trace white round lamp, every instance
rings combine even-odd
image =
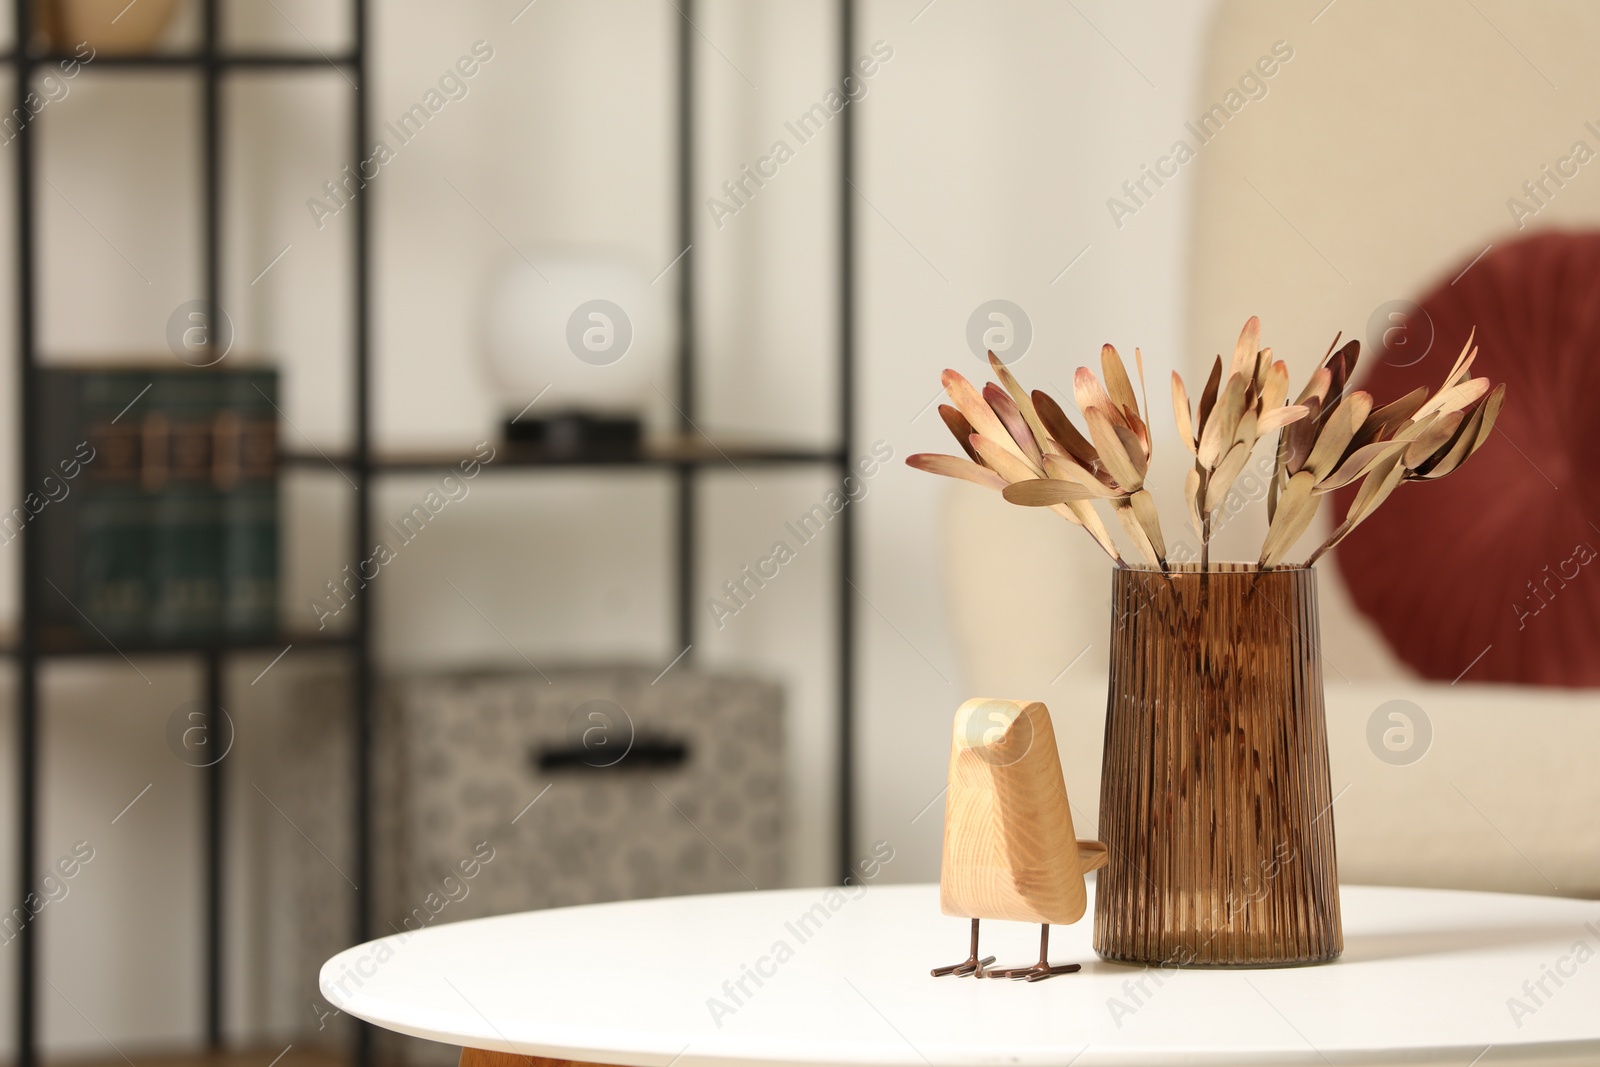
[[[545,249],[507,258],[495,270],[488,285],[483,344],[491,375],[502,390],[509,438],[538,437],[555,420],[566,420],[563,434],[632,421],[640,427],[665,426],[672,388],[666,363],[668,344],[665,294],[623,257],[579,250]],[[537,405],[523,411],[538,396]]]

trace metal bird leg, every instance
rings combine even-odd
[[[1073,973],[1082,969],[1080,964],[1068,964],[1052,966],[1048,963],[1048,946],[1049,924],[1041,924],[1040,960],[1036,964],[1025,967],[989,970],[983,973],[982,977],[1022,979],[1031,982],[1046,979],[1055,975]]]
[[[969,957],[961,963],[932,969],[931,974],[936,977],[948,975],[961,976],[972,975],[984,977],[984,968],[995,961],[995,956],[989,956],[982,959],[978,959],[979,929],[979,919],[973,918],[971,922],[971,936]]]

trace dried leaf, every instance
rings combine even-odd
[[[1065,454],[1087,469],[1098,470],[1100,466],[1097,453],[1093,446],[1077,429],[1054,398],[1037,389],[1032,395],[1036,411],[1050,436]]]
[[[1139,410],[1145,413],[1149,412],[1148,392],[1141,349],[1136,346],[1135,351],[1136,367],[1139,378],[1142,406]],[[1148,449],[1148,432],[1143,432],[1146,442]]]
[[[940,378],[948,396],[977,433],[993,440],[1018,458],[1023,460],[1024,452],[1011,437],[1009,432],[981,395],[964,376],[952,369],[946,369]]]
[[[1317,478],[1309,471],[1302,471],[1291,478],[1279,497],[1277,509],[1264,540],[1260,562],[1262,567],[1275,566],[1308,528],[1317,511],[1318,501],[1313,492]]]
[[[1378,441],[1350,451],[1334,472],[1319,480],[1316,491],[1321,494],[1343,487],[1365,474],[1377,461],[1391,452],[1403,452],[1408,445],[1403,441]]]
[[[1074,396],[1080,410],[1086,417],[1090,410],[1101,410],[1109,419],[1114,414],[1115,408],[1109,396],[1099,381],[1087,367],[1079,367],[1074,376]],[[1120,412],[1116,415],[1120,420]]]
[[[942,454],[921,453],[908,456],[906,460],[908,466],[931,473],[964,480],[995,489],[1004,489],[1007,483],[1001,476],[988,468],[961,458]]]
[[[1396,427],[1413,417],[1427,399],[1428,391],[1426,387],[1419,387],[1396,400],[1373,410],[1352,442],[1357,448],[1376,441],[1380,441],[1391,435]]]
[[[1040,448],[1020,411],[1007,393],[997,385],[990,383],[984,387],[983,395],[985,400],[1004,426],[1012,440],[1021,448],[1023,455],[1039,473],[1043,474],[1043,460]]]
[[[1053,479],[1034,479],[1013,483],[1004,487],[1002,491],[1006,500],[1014,504],[1032,507],[1048,507],[1091,499],[1089,492],[1077,483]]]
[[[1125,495],[1121,490],[1109,486],[1093,473],[1082,467],[1068,457],[1048,453],[1045,457],[1045,470],[1048,477],[1076,482],[1089,490],[1093,496],[1104,499],[1117,498]]]
[[[1330,397],[1337,397],[1343,394],[1349,383],[1359,357],[1359,341],[1352,340],[1332,356],[1328,363],[1328,368],[1331,372]]]
[[[1253,409],[1247,404],[1246,409],[1239,421],[1230,444],[1246,443],[1252,447],[1260,437],[1259,422],[1258,417]]]
[[[1007,449],[999,442],[983,434],[974,434],[971,442],[979,454],[982,462],[997,473],[1008,483],[1031,480],[1039,476],[1027,462]]]
[[[1159,562],[1164,564],[1166,553],[1164,541],[1160,526],[1158,510],[1153,498],[1148,490],[1142,489],[1129,496],[1129,506],[1155,552]]]
[[[1146,424],[1137,412],[1128,412],[1127,417],[1128,427],[1140,443],[1140,447],[1147,455],[1150,451],[1150,440],[1148,428]]]
[[[1489,390],[1490,382],[1485,376],[1468,380],[1443,390],[1422,406],[1414,418],[1433,413],[1446,414],[1461,410],[1485,395]]]
[[[1142,476],[1103,411],[1097,407],[1092,407],[1084,413],[1091,437],[1101,460],[1116,483],[1124,489],[1131,492],[1142,485]]]
[[[1284,361],[1280,360],[1269,363],[1263,375],[1260,391],[1261,401],[1260,407],[1263,412],[1269,413],[1282,407],[1287,397],[1289,378],[1288,368]]]
[[[1503,404],[1506,385],[1502,383],[1489,395],[1484,404],[1484,417],[1471,449],[1468,453],[1469,457],[1481,446],[1491,433],[1496,423]]]
[[[1224,501],[1233,483],[1247,462],[1254,444],[1254,440],[1234,444],[1218,466],[1208,482],[1204,508],[1208,512],[1215,511]]]
[[[1221,384],[1222,366],[1220,356],[1214,360],[1213,366],[1201,395],[1196,416],[1197,442],[1199,434],[1208,422],[1210,414],[1216,403]]]
[[[1220,442],[1217,459],[1221,459],[1236,438],[1239,425],[1246,411],[1252,410],[1253,380],[1246,375],[1228,379],[1213,415],[1214,419],[1219,420]]]
[[[1113,504],[1114,512],[1122,528],[1146,562],[1157,567],[1163,566],[1161,556],[1129,504]]]
[[[1408,470],[1421,466],[1442,450],[1446,448],[1465,418],[1464,412],[1456,411],[1441,416],[1427,432],[1420,435],[1407,446],[1401,461]]]
[[[1259,418],[1256,429],[1258,435],[1262,436],[1305,418],[1309,413],[1309,408],[1303,405],[1288,405],[1274,408],[1266,412]]]
[[[1265,347],[1257,353],[1254,380],[1256,394],[1260,396],[1265,388],[1269,373],[1274,364],[1273,350],[1269,347]],[[1285,382],[1285,395],[1287,386]]]
[[[1216,405],[1202,432],[1197,453],[1200,463],[1208,469],[1214,469],[1232,443],[1234,433],[1244,410],[1246,381],[1242,376],[1234,376],[1229,378]]]
[[[1463,428],[1443,459],[1437,462],[1424,476],[1430,479],[1441,478],[1459,468],[1490,436],[1503,403],[1505,388],[1503,382],[1474,410],[1467,426]]]
[[[1175,370],[1172,374],[1172,400],[1177,428],[1181,442],[1187,451],[1195,455],[1197,448],[1191,416],[1190,402],[1183,381]]]
[[[1343,351],[1344,355],[1344,370],[1347,382],[1354,377],[1360,358],[1361,348],[1359,340],[1353,340],[1347,343]]]
[[[1023,388],[1006,365],[991,351],[988,356],[992,368],[1019,411],[1025,419],[1041,450],[1045,452],[1051,451],[1052,441],[1042,422],[1028,393]]]
[[[1275,516],[1278,498],[1283,484],[1287,482],[1290,473],[1286,470],[1288,451],[1288,430],[1279,435],[1275,452],[1273,472],[1268,482],[1267,493],[1267,517],[1269,524]]]
[[[1371,411],[1371,395],[1363,391],[1358,391],[1346,397],[1331,414],[1303,468],[1320,476],[1331,472],[1341,459],[1355,434]]]
[[[1432,414],[1401,425],[1396,431],[1391,439],[1395,441],[1407,441],[1414,440],[1422,434],[1428,431],[1441,417],[1437,414]]]
[[[1447,388],[1464,379],[1476,357],[1477,351],[1473,344],[1475,336],[1475,326],[1469,330],[1469,335],[1457,359],[1443,381],[1442,388]]]
[[[1147,473],[1150,455],[1146,443],[1136,431],[1113,424],[1112,428],[1137,471],[1141,481]]]
[[[1292,476],[1303,469],[1314,445],[1321,420],[1321,399],[1313,395],[1304,404],[1308,415],[1287,427],[1284,435],[1286,446],[1283,467],[1285,473]]]
[[[1375,465],[1367,475],[1350,506],[1340,539],[1373,512],[1401,482],[1405,473],[1405,468],[1400,455],[1396,454]]]
[[[1313,396],[1326,403],[1331,386],[1332,374],[1325,366],[1313,373],[1305,388],[1296,400],[1296,404],[1306,404]]]
[[[1122,411],[1137,414],[1139,407],[1138,399],[1120,356],[1112,345],[1104,344],[1102,348],[1102,370],[1105,381],[1105,390],[1109,397]]]
[[[1109,532],[1098,514],[1089,502],[1067,504],[1065,508],[1070,512],[1072,520],[1085,528],[1110,557],[1114,561],[1121,563],[1121,557]]]
[[[1191,524],[1196,534],[1203,534],[1203,524],[1200,509],[1201,474],[1198,468],[1191,467],[1186,476],[1184,488],[1184,495]]]
[[[1258,317],[1252,315],[1245,324],[1237,341],[1228,372],[1230,377],[1236,375],[1247,375],[1253,378],[1255,367],[1254,363],[1259,347],[1260,323]]]
[[[977,453],[970,443],[970,438],[975,431],[966,418],[955,408],[949,405],[941,404],[938,409],[941,417],[969,458],[975,462],[981,462]]]
[[[1479,435],[1483,420],[1486,414],[1488,398],[1476,405],[1469,412],[1461,413],[1465,416],[1446,444],[1436,451],[1428,461],[1413,468],[1412,476],[1431,480],[1444,477],[1455,470],[1470,454]]]

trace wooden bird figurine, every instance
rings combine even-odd
[[[1036,981],[1081,969],[1077,963],[1051,967],[1048,961],[1049,924],[1069,925],[1081,919],[1087,906],[1084,874],[1106,864],[1106,844],[1077,840],[1048,708],[1040,702],[977,698],[962,704],[955,716],[949,771],[940,885],[943,914],[971,918],[970,957],[961,963],[932,970],[934,976],[1006,977]],[[986,969],[995,957],[978,958],[979,919],[1041,923],[1040,961],[1024,968]]]

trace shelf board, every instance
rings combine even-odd
[[[210,653],[277,652],[292,644],[296,648],[323,649],[353,648],[355,643],[355,635],[330,632],[287,632],[255,638],[203,640],[152,641],[132,638],[113,640],[72,630],[46,629],[37,636],[36,651],[43,657],[76,657],[129,655],[189,655]],[[7,626],[0,634],[0,655],[15,655],[20,647],[15,626]]]
[[[19,62],[38,67],[77,62],[86,70],[113,69],[200,70],[210,65],[225,70],[230,69],[287,70],[326,67],[341,69],[355,66],[356,56],[346,53],[245,52],[225,53],[209,56],[202,52],[98,54],[91,61],[70,53],[22,53],[7,51],[0,53],[0,64],[15,64]]]
[[[636,450],[594,449],[577,452],[551,452],[531,445],[497,442],[495,458],[482,466],[485,471],[537,468],[713,468],[720,466],[736,469],[742,465],[824,465],[844,462],[843,452],[835,448],[730,439],[712,441],[702,437],[681,437],[648,442]],[[440,471],[454,468],[474,455],[471,445],[455,448],[381,453],[372,458],[372,473],[411,473]],[[355,468],[353,458],[347,455],[293,452],[280,455],[284,465],[299,468],[333,467],[341,471]]]

